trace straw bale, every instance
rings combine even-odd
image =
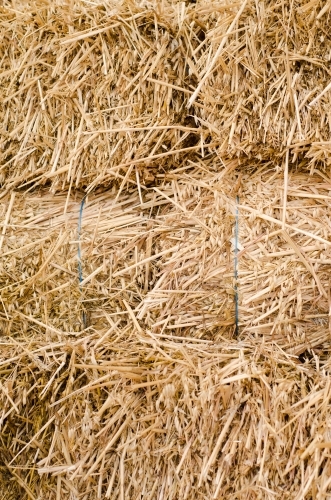
[[[330,352],[331,180],[328,173],[330,141],[330,1],[290,2],[128,1],[3,0],[0,7],[0,387],[0,499],[94,500],[109,499],[325,499],[331,495]]]
[[[4,1],[0,7],[1,53],[0,63],[1,181],[6,190],[32,184],[50,184],[53,191],[74,187],[87,189],[128,179],[134,182],[138,175],[147,184],[153,183],[157,173],[180,167],[187,159],[203,158],[206,153],[214,154],[214,168],[223,169],[221,158],[262,158],[287,167],[292,161],[309,170],[329,164],[330,136],[330,57],[329,4],[319,0],[308,2],[298,0],[286,5],[282,2],[188,2],[152,1],[92,2],[32,1],[26,9],[26,1]]]
[[[203,31],[197,24],[192,34],[190,25],[194,20],[193,11],[180,4],[157,3],[142,7],[138,2],[108,2],[97,4],[81,2],[70,3],[41,1],[33,3],[26,9],[25,3],[17,2],[15,11],[7,1],[1,9],[1,103],[0,113],[2,126],[1,149],[1,166],[2,182],[9,189],[33,183],[50,183],[53,191],[73,186],[93,188],[116,180],[120,183],[123,178],[135,181],[138,172],[144,184],[153,182],[155,174],[166,170],[175,163],[179,165],[187,155],[194,157],[197,151],[201,157],[201,149],[208,151],[209,145],[199,145],[200,140],[210,142],[208,130],[194,119],[194,114],[186,108],[187,96],[192,94],[189,87],[195,80],[186,63],[187,52],[192,51],[200,44],[199,33]]]
[[[2,340],[0,368],[2,421],[1,428],[1,470],[20,487],[20,498],[84,498],[88,499],[119,498],[241,498],[275,499],[280,498],[325,498],[330,492],[330,393],[329,362],[321,363],[315,351],[304,364],[278,347],[252,338],[241,342],[224,340],[220,343],[187,338],[162,336],[111,328],[61,341],[49,342],[40,333],[15,341],[7,339]],[[4,495],[13,481],[6,480],[2,485]]]
[[[316,346],[329,341],[330,329],[330,281],[331,247],[330,221],[331,179],[323,175],[313,177],[295,173],[289,176],[285,217],[283,217],[284,201],[283,175],[268,171],[262,174],[258,173],[244,180],[243,197],[240,201],[239,211],[240,229],[239,274],[240,316],[243,327],[243,334],[248,332],[269,337],[283,345],[286,337],[290,346],[292,341],[296,344],[295,353],[299,354],[306,349],[305,345]]]
[[[4,334],[25,331],[38,325],[57,336],[59,332],[76,333],[82,330],[85,316],[89,327],[100,328],[108,324],[107,314],[115,318],[117,311],[122,325],[136,315],[136,327],[141,321],[145,328],[174,330],[180,333],[196,329],[196,336],[225,330],[234,324],[232,309],[233,299],[232,256],[230,245],[234,217],[222,207],[218,213],[209,211],[215,196],[207,190],[199,197],[199,187],[166,181],[164,188],[149,190],[141,204],[138,192],[126,193],[116,199],[116,191],[90,195],[86,200],[81,216],[81,229],[79,233],[82,197],[78,194],[68,200],[64,195],[51,195],[46,191],[29,194],[16,193],[15,197],[4,198],[0,204],[3,218],[8,220],[3,226],[0,283],[1,294],[0,313],[0,328]],[[79,251],[81,255],[82,278],[79,283]],[[227,267],[229,271],[228,279],[223,279],[221,273]]]
[[[82,193],[52,195],[46,190],[9,195],[1,200],[1,306],[0,382],[1,386],[0,469],[8,499],[13,481],[23,498],[117,498],[165,499],[186,498],[324,498],[331,493],[330,471],[329,284],[331,229],[329,217],[330,179],[322,173],[313,177],[290,171],[284,217],[283,172],[268,166],[253,173],[231,172],[236,162],[227,163],[223,171],[213,173],[206,159],[206,168],[198,163],[187,172],[182,170],[159,176],[159,186],[141,191],[127,186],[120,195],[116,189],[87,196],[78,232]],[[238,258],[238,282],[234,281],[234,264],[236,207],[239,213]],[[239,296],[239,336],[235,335],[234,299],[236,283]],[[78,244],[81,248],[82,284],[78,280]]]
[[[138,190],[130,189],[118,197],[115,190],[88,195],[81,213],[81,194],[51,196],[46,190],[30,194],[17,193],[3,199],[0,208],[4,221],[0,243],[2,251],[0,281],[1,292],[0,327],[4,333],[25,331],[38,324],[51,331],[78,332],[86,326],[97,328],[107,325],[106,315],[122,314],[121,324],[133,319],[137,328],[149,329],[156,333],[174,332],[214,339],[223,334],[232,335],[235,322],[234,299],[236,285],[238,289],[240,332],[266,336],[284,346],[320,343],[329,336],[329,276],[331,261],[330,214],[331,180],[323,175],[308,176],[294,172],[289,175],[284,218],[283,172],[266,168],[251,174],[207,174],[196,166],[188,175],[180,171],[167,174],[159,186],[139,194]],[[234,283],[234,253],[236,245],[238,252],[238,282]],[[234,234],[236,208],[239,215],[239,238],[236,244]],[[82,274],[79,282],[80,254]]]

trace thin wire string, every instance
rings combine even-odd
[[[80,206],[78,225],[78,276],[80,288],[81,292],[82,290],[81,284],[83,281],[83,270],[82,266],[81,245],[81,237],[82,223],[83,211],[86,198],[86,194],[82,200]],[[82,315],[82,319],[84,327],[85,329],[87,326],[86,315],[84,310],[83,309]]]
[[[239,212],[238,208],[239,200],[239,195],[236,198],[236,202],[235,225],[235,243],[234,254],[235,252],[234,261],[234,270],[235,288],[234,286],[235,294],[235,334],[238,335],[239,333],[239,309],[238,286],[238,250],[239,228]]]

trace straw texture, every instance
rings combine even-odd
[[[331,495],[330,354],[331,179],[328,171],[330,142],[330,2],[296,0],[292,2],[163,1],[3,0],[0,11],[0,500],[91,500],[264,499],[325,500]]]
[[[6,349],[2,344],[1,377],[3,422],[1,435],[2,491],[10,499],[11,477],[22,498],[43,498],[56,499],[64,496],[76,498],[193,498],[198,495],[207,498],[325,498],[330,489],[330,426],[330,381],[327,372],[329,363],[320,363],[316,352],[304,363],[288,355],[276,346],[268,346],[258,341],[215,343],[134,333],[115,328],[75,340],[50,343],[42,340],[42,334],[18,343],[6,341]]]
[[[297,173],[289,174],[285,229],[282,222],[283,173],[268,168],[249,174],[207,174],[196,166],[189,177],[182,172],[169,174],[158,187],[143,193],[143,204],[134,190],[116,196],[116,190],[87,196],[82,214],[80,239],[78,229],[82,196],[52,195],[45,191],[7,196],[1,203],[4,219],[2,245],[1,323],[3,331],[1,370],[2,407],[3,477],[15,477],[15,483],[32,498],[70,495],[92,498],[193,498],[198,493],[208,498],[302,498],[303,490],[322,499],[329,490],[328,467],[330,392],[328,373],[330,345],[329,314],[330,223],[329,210],[331,181],[323,175],[312,177]],[[234,262],[235,210],[239,209],[238,260],[239,337],[235,337]],[[78,246],[80,244],[83,282],[79,283]]]
[[[203,158],[206,153],[214,154],[216,168],[222,168],[222,157],[258,158],[272,161],[287,168],[288,163],[306,161],[304,167],[312,171],[316,166],[329,164],[330,122],[328,99],[330,95],[330,34],[328,28],[329,6],[318,1],[285,4],[272,1],[261,4],[248,1],[236,3],[210,2],[64,2],[31,2],[27,10],[25,2],[3,2],[0,12],[1,46],[0,74],[1,162],[1,181],[6,191],[13,187],[49,183],[53,191],[77,186],[90,190],[99,185],[127,180],[134,182],[138,173],[148,183],[154,182],[155,174],[171,169],[189,158]]]

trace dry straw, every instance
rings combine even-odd
[[[163,499],[326,499],[331,494],[330,353],[331,179],[327,170],[329,152],[329,2],[191,2],[85,1],[27,2],[5,0],[0,8],[0,146],[1,191],[0,210],[0,498],[40,500]],[[235,315],[236,292],[238,297],[238,330]]]
[[[223,172],[209,173],[207,159],[205,167],[190,165],[190,176],[183,171],[160,176],[159,186],[142,191],[142,204],[137,190],[129,189],[117,197],[116,190],[88,195],[83,209],[80,240],[78,228],[82,196],[51,195],[45,190],[29,194],[16,193],[3,199],[1,314],[3,333],[0,367],[2,394],[2,461],[3,481],[9,494],[12,477],[20,494],[57,499],[71,494],[74,498],[192,498],[199,493],[207,498],[303,498],[324,498],[329,491],[330,391],[328,372],[330,345],[329,312],[330,225],[329,212],[331,180],[322,173],[313,177],[294,172],[289,174],[285,226],[283,230],[283,173],[266,167],[248,175],[224,174],[234,166],[227,163]],[[240,196],[238,249],[239,337],[235,338],[234,297],[234,238],[236,199]],[[80,241],[83,279],[79,284],[77,247]],[[82,323],[83,311],[87,318],[87,327]]]
[[[13,187],[50,183],[53,191],[64,188],[83,187],[90,190],[97,186],[115,182],[119,185],[123,179],[135,182],[137,171],[141,171],[151,183],[157,172],[169,170],[186,158],[202,158],[210,152],[218,163],[216,152],[223,157],[261,158],[285,165],[308,158],[305,167],[312,171],[317,165],[329,165],[330,137],[329,97],[330,93],[330,61],[329,4],[316,0],[309,2],[213,2],[129,2],[45,1],[26,3],[17,0],[13,3],[5,1],[0,9],[1,51],[0,65],[1,179],[7,193]]]

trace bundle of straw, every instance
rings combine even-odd
[[[111,320],[108,327],[75,338],[71,337],[56,341],[47,340],[41,331],[19,338],[2,340],[0,367],[1,430],[0,451],[1,491],[5,498],[44,498],[129,499],[180,498],[192,499],[197,496],[214,499],[225,498],[290,498],[325,498],[330,492],[330,395],[329,361],[323,363],[314,350],[304,364],[275,345],[250,338],[243,342],[223,340],[219,343],[195,338],[146,333],[122,327]]]
[[[62,331],[70,333],[78,332],[87,326],[98,328],[107,325],[106,316],[119,313],[121,323],[128,321],[124,315],[135,318],[133,311],[137,314],[136,327],[140,329],[138,319],[145,328],[157,329],[161,324],[165,328],[186,331],[188,326],[198,327],[197,334],[233,325],[232,308],[233,298],[232,267],[229,241],[232,230],[232,216],[224,210],[214,217],[209,211],[214,197],[207,191],[202,193],[201,202],[197,202],[197,191],[195,186],[178,185],[178,202],[172,202],[176,194],[167,183],[161,191],[157,188],[144,195],[143,204],[136,193],[119,196],[108,193],[89,196],[85,201],[68,199],[62,195],[50,195],[46,192],[24,195],[17,193],[3,200],[1,207],[5,218],[2,233],[0,328],[7,334],[19,333],[37,325],[57,335]],[[219,265],[227,267],[230,273],[225,281],[218,270]],[[185,201],[186,209],[181,204],[181,197]]]
[[[195,114],[186,108],[187,97],[193,93],[189,89],[194,79],[186,62],[187,50],[191,51],[200,44],[199,34],[202,29],[196,24],[193,33],[187,31],[195,16],[191,8],[188,19],[185,6],[155,3],[146,9],[137,2],[105,3],[92,6],[83,2],[73,3],[41,1],[33,3],[27,11],[25,3],[17,2],[17,10],[6,4],[0,10],[1,28],[1,101],[0,114],[2,127],[1,148],[1,166],[2,182],[9,190],[15,187],[38,183],[51,183],[52,191],[79,186],[92,188],[114,181],[136,182],[139,174],[143,183],[152,183],[156,173],[169,169],[174,162],[178,164],[188,155],[194,157],[204,146],[199,144],[203,137],[207,138],[208,130],[194,119]]]
[[[329,164],[330,118],[328,110],[329,82],[329,2],[243,2],[109,1],[34,0],[30,3],[4,0],[0,9],[0,186],[0,480],[2,499],[164,499],[324,499],[330,495],[330,351],[331,179],[324,167]]]
[[[188,158],[194,161],[209,153],[214,156],[215,167],[223,168],[221,158],[263,158],[285,167],[294,162],[312,171],[316,166],[329,164],[330,122],[328,99],[330,94],[329,5],[317,0],[307,3],[301,0],[289,5],[272,1],[260,4],[246,0],[239,3],[214,2],[137,2],[50,2],[46,0],[31,2],[27,11],[25,2],[16,1],[14,6],[5,0],[0,10],[1,48],[2,57],[0,63],[1,181],[8,191],[14,187],[50,183],[53,191],[75,187],[90,190],[105,183],[138,182],[154,183],[156,174],[182,165]]]
[[[249,332],[271,338],[285,346],[287,338],[288,347],[293,341],[296,345],[294,353],[299,354],[308,346],[321,346],[329,341],[331,328],[330,317],[330,305],[331,227],[330,221],[331,179],[323,174],[315,177],[292,173],[288,178],[287,199],[284,190],[282,175],[269,172],[263,175],[257,175],[245,180],[245,193],[249,194],[249,203],[244,199],[239,209],[242,222],[240,227],[242,247],[238,254],[239,264],[239,287],[241,299],[241,320],[244,327],[243,333]]]
[[[72,495],[88,498],[192,498],[199,492],[207,497],[270,498],[299,498],[307,492],[317,499],[330,490],[327,423],[330,410],[328,372],[330,347],[329,310],[330,226],[329,222],[330,180],[322,174],[311,178],[293,172],[288,179],[286,204],[281,171],[266,169],[244,175],[205,172],[199,165],[189,175],[175,171],[162,177],[160,186],[141,193],[99,193],[83,199],[41,192],[14,195],[3,199],[2,259],[1,312],[4,335],[1,358],[3,475],[15,478],[15,483],[32,498]],[[239,299],[239,338],[235,337],[235,293]],[[237,248],[238,280],[234,280],[234,256]],[[235,235],[237,211],[239,230]]]
[[[35,324],[57,332],[78,332],[87,326],[98,328],[107,325],[106,315],[121,314],[134,320],[135,327],[158,332],[168,331],[214,339],[228,331],[230,336],[236,321],[234,303],[238,294],[240,331],[264,335],[283,344],[314,342],[328,337],[329,311],[329,277],[331,244],[329,212],[331,181],[323,176],[307,177],[293,173],[289,177],[285,200],[282,173],[265,169],[236,179],[236,174],[207,174],[197,167],[187,176],[181,172],[166,175],[160,187],[139,193],[131,192],[117,196],[116,191],[91,195],[86,198],[51,195],[44,191],[24,195],[17,193],[3,199],[1,206],[4,221],[1,239],[1,325],[4,333],[26,331]],[[238,234],[235,238],[235,210],[238,214]],[[235,253],[238,265],[235,270]]]

